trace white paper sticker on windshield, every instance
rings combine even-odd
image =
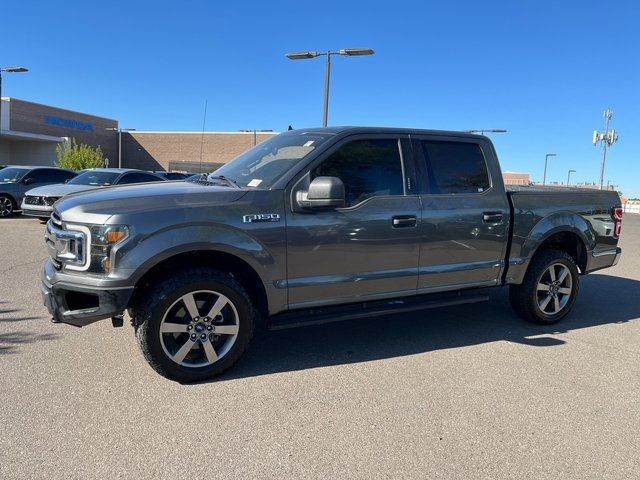
[[[260,179],[253,179],[246,185],[250,187],[255,187],[259,186],[262,182],[262,180]]]
[[[307,142],[303,144],[303,147],[309,147],[313,145],[314,141],[315,140],[311,140],[307,141]]]

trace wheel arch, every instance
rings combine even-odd
[[[565,252],[573,258],[581,273],[586,272],[588,254],[594,247],[596,243],[596,236],[588,222],[578,214],[571,212],[557,212],[540,220],[526,236],[520,250],[520,261],[515,261],[511,258],[510,267],[511,271],[509,283],[519,284],[523,281],[532,258],[544,249],[555,249]]]
[[[179,269],[185,269],[191,267],[209,267],[231,275],[236,281],[242,285],[254,303],[255,308],[264,316],[268,315],[268,299],[264,284],[259,274],[248,262],[236,255],[221,250],[203,249],[193,249],[172,254],[163,258],[149,267],[136,281],[136,288],[130,301],[130,305],[135,305],[138,296],[152,285],[169,277]]]

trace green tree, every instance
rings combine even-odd
[[[94,147],[84,144],[78,144],[74,138],[69,142],[62,142],[56,146],[57,164],[58,167],[69,169],[76,171],[88,168],[99,168],[104,166],[105,162],[100,146]]]

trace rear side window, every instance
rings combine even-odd
[[[153,182],[162,181],[162,179],[157,176],[149,174],[141,173],[135,172],[137,173],[129,173],[123,176],[117,183],[118,185],[127,184],[149,182]]]
[[[485,160],[479,145],[472,143],[432,141],[421,140],[420,144],[424,155],[427,180],[427,193],[434,194],[457,194],[482,193],[490,187],[490,183]]]
[[[25,178],[31,178],[34,183],[41,183],[54,182],[57,180],[53,179],[52,173],[56,170],[48,169],[35,169],[30,172]]]
[[[48,172],[50,179],[49,181],[62,183],[74,177],[75,173],[69,171],[63,170],[49,170]]]
[[[345,144],[332,154],[313,170],[312,177],[329,176],[340,178],[345,186],[346,206],[355,205],[371,197],[389,195],[404,195],[402,167],[398,139],[375,139],[373,140],[357,140]]]

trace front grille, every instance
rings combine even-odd
[[[26,195],[25,198],[25,204],[33,205],[46,206],[52,206],[60,197],[35,196],[32,195]]]
[[[37,196],[26,196],[25,199],[25,204],[34,205],[45,205],[44,201],[45,197]]]

